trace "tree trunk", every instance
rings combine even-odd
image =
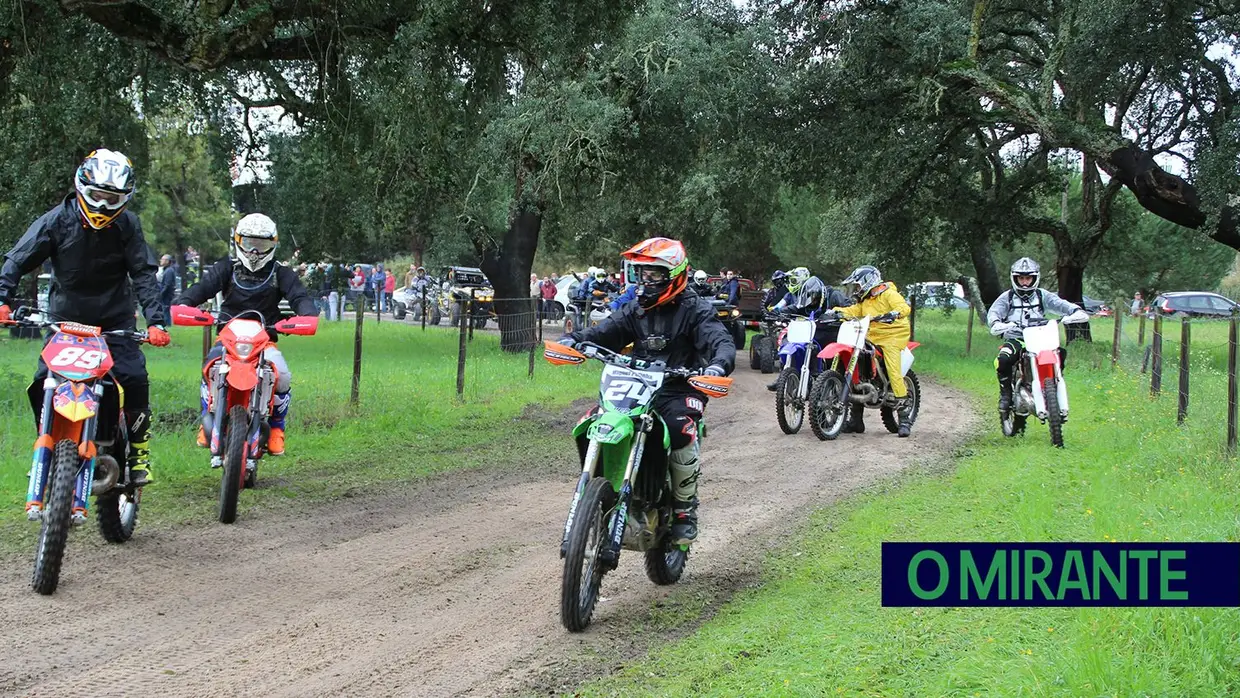
[[[1083,296],[1083,282],[1084,266],[1078,263],[1067,251],[1057,250],[1056,272],[1058,281],[1058,293],[1060,297],[1084,307]],[[1089,322],[1064,326],[1068,344],[1076,340],[1091,342],[1092,336]]]
[[[978,234],[971,239],[969,245],[969,252],[974,266],[978,288],[983,303],[988,307],[1002,294],[1004,287],[987,238],[982,234]]]
[[[499,249],[491,248],[484,251],[481,267],[493,284],[495,291],[495,306],[501,337],[501,349],[510,352],[525,352],[536,340],[536,323],[531,315],[529,280],[541,229],[542,215],[540,210],[533,209],[520,212],[513,216]]]

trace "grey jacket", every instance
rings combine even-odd
[[[1004,291],[989,309],[987,315],[987,326],[992,326],[999,322],[1011,323],[1016,326],[1003,334],[1005,339],[1021,339],[1023,335],[1021,329],[1031,321],[1044,319],[1047,311],[1063,316],[1067,316],[1082,310],[1079,306],[1063,299],[1053,292],[1042,289],[1038,289],[1027,301],[1012,290]]]

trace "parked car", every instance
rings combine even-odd
[[[1112,308],[1102,301],[1085,296],[1083,296],[1083,304],[1084,308],[1088,314],[1101,317],[1110,317],[1114,314]]]
[[[1230,317],[1240,314],[1240,304],[1216,293],[1191,291],[1163,293],[1156,297],[1152,305],[1155,312],[1180,317]]]
[[[941,307],[940,297],[933,295],[919,297],[919,303],[920,307],[930,309]],[[956,309],[969,309],[969,303],[963,298],[952,296],[949,303]]]

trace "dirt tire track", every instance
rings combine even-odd
[[[807,429],[788,437],[779,432],[764,376],[741,368],[734,397],[711,403],[703,459],[702,532],[680,585],[658,589],[645,578],[639,554],[625,553],[619,569],[605,578],[601,602],[586,633],[571,636],[558,624],[559,540],[575,477],[575,452],[560,419],[532,423],[549,438],[564,441],[563,461],[522,468],[449,474],[386,497],[343,499],[294,515],[242,511],[237,524],[139,530],[125,546],[105,546],[92,528],[74,532],[59,589],[52,598],[39,597],[28,589],[30,559],[10,557],[0,573],[0,625],[6,661],[0,664],[0,692],[56,696],[72,692],[96,695],[256,696],[361,695],[491,695],[523,689],[559,691],[645,651],[675,633],[639,632],[635,624],[657,600],[705,591],[709,610],[730,592],[756,580],[761,553],[801,521],[808,508],[833,501],[921,460],[938,458],[969,435],[978,418],[961,394],[927,382],[914,437],[900,440],[883,429],[876,412],[867,412],[867,432],[822,444]],[[616,657],[602,665],[588,658],[598,650]],[[124,600],[136,593],[147,604],[133,609]]]

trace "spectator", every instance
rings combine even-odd
[[[1130,313],[1133,317],[1141,314],[1143,307],[1143,297],[1141,291],[1136,291],[1132,300]]]
[[[539,289],[541,300],[542,319],[544,322],[548,320],[554,321],[556,317],[555,297],[557,292],[557,287],[555,282],[549,277],[544,277],[539,285]]]
[[[410,264],[408,271],[405,276],[404,283],[405,288],[412,289],[416,276],[416,270],[417,268],[415,264]]]
[[[740,287],[739,280],[733,270],[727,270],[725,273],[725,279],[720,290],[720,295],[726,295],[726,301],[728,305],[735,306],[739,304]]]
[[[386,281],[386,277],[381,263],[377,263],[374,267],[367,281],[367,286],[371,297],[374,298],[380,313],[386,312],[385,296],[384,291]]]
[[[363,312],[364,308],[361,305],[364,301],[366,290],[366,278],[362,270],[360,265],[356,265],[353,271],[353,275],[349,281],[349,288],[347,298],[353,305],[356,312]]]
[[[307,271],[303,282],[321,316],[327,308],[327,293],[326,272],[323,264],[311,264],[307,266]]]
[[[156,276],[158,282],[160,303],[162,307],[164,318],[170,318],[170,308],[178,290],[176,279],[176,272],[171,255],[165,254],[161,258]]]
[[[384,285],[384,289],[387,307],[393,307],[393,295],[395,290],[396,282],[395,276],[391,270],[387,270]]]

